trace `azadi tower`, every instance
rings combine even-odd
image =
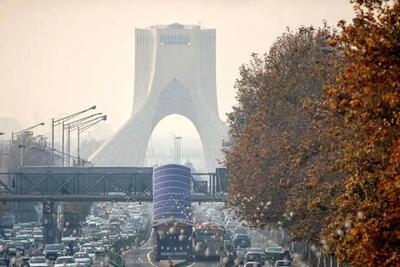
[[[135,29],[135,75],[133,109],[131,117],[112,138],[91,156],[90,160],[97,166],[143,166],[149,139],[153,130],[159,121],[170,114],[179,114],[189,119],[194,125],[199,133],[202,143],[207,166],[210,171],[219,165],[218,163],[222,158],[222,141],[226,133],[226,125],[220,119],[218,115],[216,88],[216,34],[215,29],[203,29],[199,26],[191,25],[172,24],[163,26],[153,26],[148,29]]]

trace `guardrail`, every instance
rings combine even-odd
[[[113,250],[107,249],[105,251],[111,265],[115,267],[124,267],[125,265],[125,263],[123,257],[117,253],[112,251]]]

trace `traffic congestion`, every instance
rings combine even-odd
[[[0,230],[0,267],[6,267],[15,266],[24,267],[28,266],[35,267],[79,267],[110,266],[109,259],[109,253],[120,252],[129,249],[131,245],[138,245],[143,239],[147,239],[148,231],[150,227],[150,208],[147,204],[131,203],[111,203],[94,203],[86,219],[81,225],[66,236],[61,236],[61,242],[52,244],[44,242],[44,226],[38,222],[16,223],[11,228],[7,228]],[[66,226],[63,230],[63,234],[68,232]],[[68,222],[63,223],[68,227]]]
[[[254,230],[247,227],[242,223],[236,219],[230,209],[224,208],[223,203],[203,203],[200,205],[194,205],[194,215],[195,229],[193,241],[195,258],[196,262],[215,262],[207,266],[222,266],[226,267],[231,266],[256,267],[263,266],[269,267],[280,266],[296,266],[292,263],[293,258],[288,248],[280,246],[268,238],[267,231],[261,230]]]

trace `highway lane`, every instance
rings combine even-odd
[[[152,250],[151,246],[147,246],[143,247],[135,248],[125,253],[124,256],[126,260],[126,267],[131,267],[135,266],[140,267],[167,267],[169,266],[167,261],[161,261],[159,264],[151,260],[150,253]],[[250,235],[252,238],[252,247],[259,247],[264,248],[267,246],[277,245],[267,238],[267,236],[258,231],[250,231]],[[190,263],[185,263],[181,261],[175,261],[174,263],[176,267],[219,267],[219,261],[205,261]],[[302,262],[298,260],[294,260],[294,266],[304,267],[308,266]]]
[[[169,267],[168,261],[162,261],[158,263],[153,261],[151,258],[151,254],[152,248],[150,247],[137,247],[139,248],[134,248],[126,252],[124,255],[126,267]],[[178,267],[217,267],[219,262],[197,262],[187,263],[183,261],[174,261],[174,266]]]

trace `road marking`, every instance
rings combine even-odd
[[[192,264],[187,266],[187,267],[191,267],[195,265],[194,264],[197,262],[193,262]]]
[[[152,252],[153,251],[149,251],[147,254],[147,258],[149,263],[154,267],[158,267],[158,266],[154,264],[151,260],[150,255]]]

